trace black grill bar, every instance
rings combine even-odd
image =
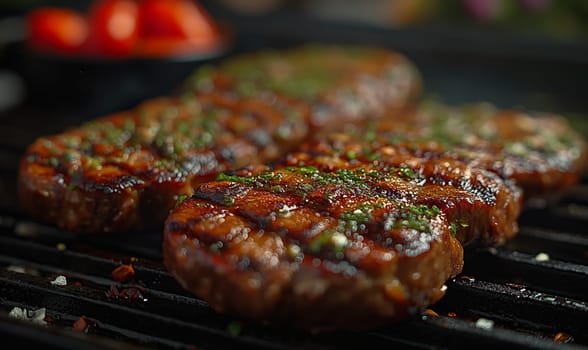
[[[470,259],[466,259],[462,275],[473,276],[477,279],[482,279],[499,283],[510,283],[557,295],[588,301],[588,266],[554,260],[544,261],[538,261],[536,256],[515,251],[513,252],[502,250],[491,249],[469,255]]]
[[[97,337],[90,334],[86,334],[57,328],[52,328],[32,325],[28,322],[10,319],[4,314],[0,314],[0,336],[3,339],[10,339],[12,348],[34,348],[39,347],[48,350],[91,350],[120,349],[121,345],[120,341],[103,337]],[[125,344],[125,349],[134,350],[149,349],[131,344]]]
[[[170,310],[177,314],[175,318],[155,312],[145,311],[135,305],[118,304],[107,299],[103,292],[93,288],[84,286],[47,287],[47,279],[29,275],[18,274],[7,271],[3,271],[0,275],[0,289],[3,293],[3,298],[15,303],[28,304],[35,299],[38,303],[34,308],[45,307],[63,314],[67,314],[74,310],[83,310],[88,317],[98,321],[98,329],[112,332],[116,329],[130,330],[132,334],[139,335],[135,339],[151,339],[158,342],[157,346],[180,342],[188,345],[195,341],[204,348],[212,346],[225,348],[239,346],[250,346],[258,348],[275,349],[282,348],[262,340],[249,337],[236,337],[227,333],[225,324],[217,322],[218,317],[214,317],[208,309],[204,310],[207,315],[199,315],[199,311],[203,309],[196,304],[194,309],[187,305],[180,305],[176,303]],[[181,315],[176,313],[185,310]]]
[[[529,328],[529,331],[540,331],[556,333],[561,332],[572,334],[580,341],[585,341],[584,337],[588,332],[588,303],[582,301],[539,292],[516,284],[500,284],[476,280],[462,276],[451,281],[448,285],[451,292],[439,303],[438,309],[454,313],[463,317],[487,317],[501,323],[505,323],[510,328]]]
[[[578,264],[585,264],[588,259],[588,236],[583,234],[565,232],[527,226],[522,228],[516,239],[508,243],[506,249],[525,252],[531,254],[536,254],[547,251],[550,251],[550,258],[561,260]]]
[[[543,229],[555,231],[566,232],[581,235],[586,235],[585,225],[588,220],[588,206],[575,203],[569,203],[565,205],[557,203],[559,205],[552,205],[545,209],[541,208],[527,208],[520,216],[519,221],[523,226],[528,225],[532,227],[539,227]]]
[[[501,348],[524,349],[585,349],[585,347],[571,344],[559,344],[547,339],[507,329],[495,328],[489,330],[474,326],[471,322],[455,318],[445,317],[424,317],[424,322],[417,324],[413,324],[412,328],[419,331],[420,338],[425,338],[429,337],[437,342],[437,345],[441,347],[460,348],[467,346],[478,348],[492,348],[497,349]]]

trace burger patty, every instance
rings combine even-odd
[[[312,128],[320,127],[324,130],[339,126],[342,121],[359,121],[393,113],[417,98],[421,90],[421,79],[418,71],[412,63],[403,56],[387,50],[370,47],[309,44],[301,47],[283,50],[268,50],[244,54],[235,59],[229,59],[215,66],[204,67],[188,78],[184,88],[190,91],[194,91],[200,94],[219,93],[234,97],[270,100],[278,99],[287,103],[301,105],[309,109],[309,117],[307,121]]]
[[[350,133],[356,139],[373,141],[382,150],[382,146],[392,146],[396,150],[393,158],[410,157],[414,156],[426,159],[452,159],[461,161],[471,166],[493,172],[505,179],[511,180],[522,189],[526,203],[535,202],[556,198],[570,189],[585,172],[588,153],[585,140],[571,128],[567,120],[558,115],[511,109],[501,110],[488,103],[480,103],[461,106],[450,106],[434,102],[425,102],[400,118],[387,118],[369,124]],[[376,157],[382,153],[378,151],[371,157]]]
[[[307,165],[315,167],[324,171],[340,171],[337,169],[349,169],[367,165],[371,167],[394,167],[414,185],[409,187],[397,186],[383,186],[389,195],[400,200],[407,198],[411,201],[419,204],[434,205],[440,208],[449,220],[451,231],[463,245],[474,243],[478,245],[493,246],[502,244],[518,232],[517,220],[522,206],[522,191],[509,181],[505,181],[496,174],[450,158],[436,158],[430,159],[403,154],[399,154],[397,149],[392,146],[359,140],[347,134],[330,134],[329,136],[301,145],[302,151],[293,152],[286,157],[287,166]]]
[[[165,265],[184,287],[211,304],[216,311],[234,314],[244,318],[286,324],[309,329],[341,328],[346,329],[366,329],[404,318],[421,310],[444,295],[444,281],[462,271],[463,248],[451,232],[451,226],[442,208],[430,202],[415,200],[410,193],[425,194],[432,185],[419,184],[403,169],[365,165],[357,167],[325,171],[312,167],[278,166],[274,168],[259,166],[228,174],[222,173],[213,181],[202,184],[191,197],[177,206],[167,219],[164,228],[163,252]]]
[[[215,68],[202,67],[190,79],[182,96],[153,99],[130,110],[101,118],[60,134],[38,138],[27,150],[19,170],[18,191],[21,209],[32,217],[49,222],[69,231],[84,233],[119,232],[161,228],[163,221],[178,198],[191,194],[195,186],[214,177],[218,172],[241,167],[248,164],[261,164],[279,157],[319,130],[337,128],[342,121],[355,121],[378,117],[407,105],[416,96],[420,82],[416,71],[406,59],[395,53],[375,48],[311,46],[283,51],[244,55],[230,59]],[[316,64],[332,59],[333,65]]]

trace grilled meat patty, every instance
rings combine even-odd
[[[347,120],[358,121],[379,116],[401,109],[418,96],[421,89],[421,81],[419,73],[412,63],[403,56],[384,49],[369,48],[358,46],[342,46],[310,44],[299,48],[280,50],[269,50],[244,54],[235,59],[227,60],[214,67],[206,67],[197,71],[185,83],[187,89],[202,94],[215,93],[223,93],[233,97],[252,98],[263,100],[279,100],[286,104],[300,104],[309,109],[308,121],[311,127],[334,127]]]
[[[450,106],[434,102],[424,102],[412,111],[401,117],[387,118],[371,124],[355,133],[356,138],[372,138],[377,135],[377,143],[393,146],[402,156],[415,156],[427,159],[443,159],[447,158],[461,161],[475,167],[488,170],[512,181],[523,190],[524,198],[527,203],[543,201],[561,195],[571,188],[585,171],[588,155],[586,142],[570,125],[563,117],[546,113],[528,112],[513,109],[501,110],[488,103],[480,103],[461,106]]]
[[[394,167],[413,183],[410,187],[394,186],[387,190],[389,194],[398,200],[407,200],[419,204],[434,205],[440,208],[449,220],[451,231],[463,245],[474,243],[487,246],[499,245],[511,238],[518,232],[517,220],[522,206],[522,197],[520,189],[492,172],[449,158],[436,158],[430,159],[404,154],[391,145],[378,143],[375,139],[369,142],[352,134],[335,133],[307,143],[300,147],[302,151],[293,152],[287,156],[286,165],[297,166],[303,165],[316,167],[324,171],[334,171],[368,165],[372,167]]]
[[[443,209],[432,203],[413,199],[411,193],[425,194],[429,186],[416,183],[407,169],[380,167],[365,165],[326,172],[313,167],[255,167],[230,174],[219,174],[218,180],[202,184],[191,197],[177,206],[167,219],[164,228],[164,264],[183,286],[211,304],[215,310],[238,315],[244,318],[287,324],[310,329],[325,328],[364,329],[378,326],[420,311],[443,295],[445,281],[462,270],[463,249],[453,234]]]
[[[354,47],[311,46],[277,52],[245,55],[228,60],[217,68],[204,67],[195,73],[182,96],[153,99],[127,111],[104,117],[58,135],[41,137],[29,147],[22,160],[19,173],[18,190],[21,208],[32,217],[56,224],[61,228],[75,232],[94,233],[139,230],[151,228],[158,229],[179,196],[191,194],[196,185],[213,177],[220,171],[238,168],[247,164],[261,164],[280,156],[322,128],[335,128],[343,121],[377,117],[409,103],[419,88],[419,78],[411,64],[401,56],[386,50]],[[335,64],[326,66],[317,63],[333,59]]]

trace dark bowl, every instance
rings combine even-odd
[[[230,41],[211,49],[177,56],[146,58],[141,57],[120,59],[111,58],[68,57],[36,52],[23,43],[16,43],[13,48],[12,64],[14,69],[24,79],[26,90],[27,103],[43,108],[51,108],[62,111],[76,113],[82,118],[91,118],[133,106],[145,99],[158,96],[172,94],[179,88],[190,73],[203,64],[210,63],[228,54],[231,48]]]

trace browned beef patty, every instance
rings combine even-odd
[[[488,103],[481,103],[459,106],[450,106],[438,103],[425,102],[401,117],[384,118],[356,131],[354,137],[376,143],[381,150],[385,145],[393,146],[396,151],[394,157],[406,157],[415,156],[427,159],[452,159],[461,161],[471,166],[491,171],[506,179],[511,180],[522,189],[524,198],[527,203],[547,200],[559,196],[569,190],[585,172],[588,154],[586,142],[580,134],[576,132],[564,117],[552,114],[511,109],[501,110]],[[381,152],[377,152],[371,157],[377,157]]]
[[[184,287],[210,303],[215,310],[250,319],[286,324],[309,329],[325,328],[366,329],[404,318],[419,311],[444,295],[444,282],[462,270],[463,249],[453,235],[443,210],[434,204],[420,204],[412,198],[391,194],[393,190],[423,192],[427,186],[417,185],[396,168],[364,167],[324,172],[312,167],[289,167],[243,170],[234,175],[221,174],[216,181],[201,184],[192,198],[186,200],[173,210],[165,223],[163,252],[165,265]]]
[[[407,198],[412,202],[436,206],[442,209],[449,221],[451,230],[463,245],[474,243],[480,245],[493,246],[502,244],[519,232],[517,222],[522,206],[522,197],[520,189],[494,173],[451,158],[435,158],[429,159],[407,154],[399,154],[398,149],[393,146],[369,142],[344,134],[332,134],[301,146],[302,151],[289,153],[285,164],[297,166],[303,165],[316,167],[324,171],[334,171],[362,166],[368,166],[375,169],[392,167],[419,187],[388,186],[382,183],[382,189],[386,189],[389,195],[399,199]]]

